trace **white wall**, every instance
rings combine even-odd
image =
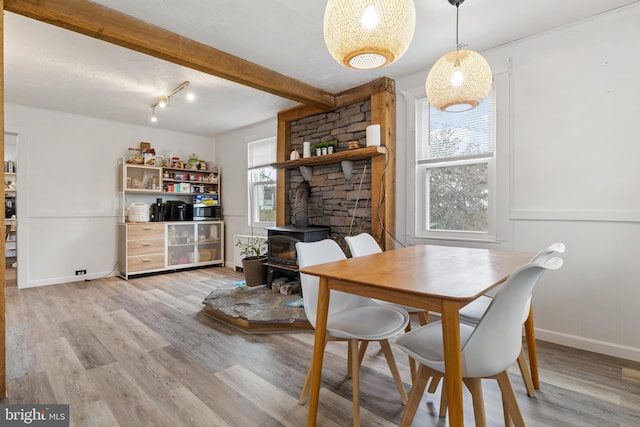
[[[215,162],[214,140],[210,138],[103,120],[82,116],[7,104],[5,108],[5,131],[18,134],[17,172],[18,192],[18,286],[22,288],[76,281],[75,270],[87,269],[87,279],[113,274],[117,258],[117,160],[127,154],[127,147],[138,147],[141,141],[150,142],[158,153],[168,152],[186,159],[191,152]]]
[[[507,206],[511,238],[503,247],[534,252],[555,241],[566,243],[565,265],[561,271],[546,275],[535,291],[534,309],[537,338],[603,353],[640,361],[640,335],[636,332],[640,319],[640,265],[635,258],[640,237],[640,192],[636,187],[640,181],[640,143],[636,126],[638,113],[640,62],[634,52],[640,51],[640,7],[636,5],[561,29],[482,53],[495,71],[511,68],[511,126],[509,174],[510,188]],[[398,165],[405,164],[412,130],[407,128],[406,106],[399,97],[398,126]],[[402,212],[413,192],[411,177],[399,166],[397,212]],[[397,80],[397,88],[401,94],[424,84],[425,73]],[[404,217],[397,217],[397,231],[401,239],[408,239],[413,234]]]
[[[239,129],[220,136],[216,137],[216,157],[220,159],[222,170],[222,187],[221,194],[226,236],[225,243],[225,253],[227,254],[226,265],[233,267],[233,259],[231,259],[235,242],[233,240],[233,235],[251,235],[252,231],[248,225],[247,162],[247,143],[276,136],[277,132],[277,117],[251,126]],[[266,231],[262,228],[252,230],[254,235],[266,236]]]

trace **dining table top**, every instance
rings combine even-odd
[[[434,245],[417,245],[385,251],[380,253],[300,268],[300,272],[346,282],[377,288],[382,292],[389,291],[399,291],[407,295],[431,296],[441,300],[455,300],[463,303],[471,301],[505,280],[515,269],[531,260],[533,253]]]

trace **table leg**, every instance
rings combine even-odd
[[[326,331],[328,315],[329,298],[330,292],[328,286],[328,278],[320,277],[319,283],[317,307],[316,318],[314,347],[311,371],[311,390],[308,419],[308,427],[315,427],[319,403],[319,396],[321,384],[322,368],[323,363],[324,345],[326,337]]]
[[[462,379],[460,349],[459,307],[457,303],[453,301],[443,301],[442,306],[442,318],[443,340],[445,368],[445,378],[449,416],[449,426],[464,426],[462,390]]]

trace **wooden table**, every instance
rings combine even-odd
[[[463,410],[460,348],[459,309],[501,283],[516,269],[530,260],[533,254],[528,253],[428,245],[421,245],[386,251],[382,253],[301,268],[299,272],[320,277],[315,338],[312,363],[311,392],[308,421],[308,426],[315,426],[319,399],[330,290],[337,290],[411,306],[441,313],[445,356],[446,382],[450,426],[463,426]]]

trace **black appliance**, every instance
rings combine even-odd
[[[193,205],[182,201],[170,200],[165,203],[165,221],[189,221],[193,220]]]
[[[165,220],[164,218],[165,214],[165,205],[162,201],[162,198],[158,198],[157,200],[156,198],[156,203],[151,206],[151,216],[150,221],[153,222],[161,222]]]
[[[218,205],[202,204],[193,204],[193,220],[207,220],[222,219],[222,207]]]

